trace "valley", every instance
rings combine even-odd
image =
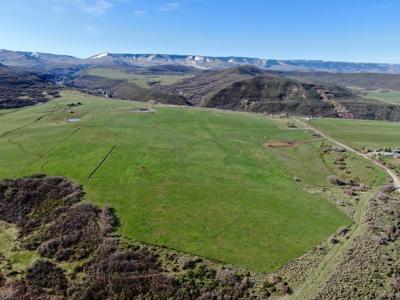
[[[139,114],[130,112],[140,106],[139,102],[128,105],[123,101],[109,101],[66,91],[63,97],[46,105],[4,116],[1,120],[1,147],[7,155],[0,157],[0,176],[13,178],[38,173],[67,176],[84,185],[89,199],[95,199],[102,205],[108,204],[116,209],[121,219],[120,233],[134,239],[162,245],[260,271],[272,271],[284,263],[298,256],[326,237],[338,227],[348,224],[349,220],[320,195],[312,195],[302,190],[302,185],[310,182],[317,176],[311,170],[291,169],[282,169],[279,152],[291,151],[283,149],[270,151],[263,145],[271,139],[296,140],[307,140],[313,137],[298,130],[281,128],[268,118],[239,113],[210,112],[188,109],[157,106],[155,114]],[[318,154],[318,141],[300,146],[305,149],[298,153],[306,159],[316,159]],[[330,175],[330,170],[318,165],[321,186],[329,185],[326,178]],[[82,121],[69,125],[65,120],[72,110]],[[35,122],[38,117],[53,107],[60,109]],[[78,100],[82,105],[72,109],[66,109],[66,104]],[[249,255],[248,243],[257,240]],[[294,181],[295,176],[303,179],[303,184],[299,184]],[[365,180],[373,182],[379,178],[371,177]],[[32,124],[24,129],[24,124]],[[288,222],[300,218],[295,222]]]
[[[214,1],[210,0],[1,0],[0,13],[0,300],[400,300],[400,17],[400,2],[395,0],[336,1],[292,0]]]
[[[192,59],[197,63],[189,63],[187,58],[166,56],[98,55],[81,62],[73,57],[2,51],[0,59],[9,66],[0,66],[0,87],[4,106],[0,113],[0,236],[4,245],[0,247],[0,297],[6,295],[34,297],[85,298],[209,299],[225,296],[232,299],[375,299],[382,296],[388,299],[397,293],[399,236],[397,194],[400,166],[396,157],[375,156],[373,151],[398,149],[400,110],[396,97],[397,75],[381,66],[386,73],[350,73],[356,65],[341,65],[343,73],[328,73],[320,63],[323,72],[272,69],[254,60],[251,66],[241,59],[234,67],[224,59]],[[43,270],[55,276],[58,281],[54,282],[44,275]],[[50,286],[35,280],[42,275]],[[23,66],[22,59],[29,59],[29,68]],[[290,62],[303,67],[310,63]]]

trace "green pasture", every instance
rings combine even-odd
[[[176,83],[186,78],[191,77],[191,75],[149,75],[135,74],[126,72],[119,70],[110,69],[102,68],[97,68],[93,69],[89,69],[86,73],[89,75],[107,78],[117,80],[126,80],[135,84],[143,88],[149,88],[152,84],[169,85]]]
[[[143,103],[106,99],[65,91],[62,97],[45,104],[0,114],[0,178],[13,178],[39,173],[64,176],[82,184],[87,194],[85,199],[101,205],[107,204],[115,208],[121,223],[118,233],[133,240],[157,244],[258,271],[272,271],[310,249],[329,236],[339,227],[352,222],[326,199],[309,191],[310,187],[328,185],[326,178],[334,171],[321,161],[318,140],[300,129],[292,129],[262,115],[234,112],[212,111],[182,107],[156,106],[155,113],[138,113],[135,109],[145,106]],[[265,144],[272,140],[309,141],[294,148],[268,148]],[[80,101],[82,106],[67,108],[67,104]],[[67,118],[80,118],[80,122],[68,123]],[[295,181],[294,176],[301,178],[301,182]]]
[[[368,92],[366,97],[369,98],[379,100],[386,103],[392,104],[396,104],[396,105],[400,104],[400,91],[375,91],[373,92]]]
[[[387,147],[396,148],[400,148],[400,123],[396,122],[373,121],[367,120],[355,120],[333,119],[317,119],[311,124],[336,139],[352,147],[360,150],[364,148],[369,148],[373,150],[377,148],[382,148]]]

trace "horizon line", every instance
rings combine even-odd
[[[326,62],[340,63],[363,64],[370,64],[393,65],[400,65],[400,63],[377,62],[355,61],[338,60],[320,59],[287,59],[267,58],[247,56],[242,56],[228,55],[224,56],[216,55],[189,54],[174,54],[170,53],[144,52],[99,52],[96,54],[86,57],[81,57],[69,54],[64,54],[52,52],[33,51],[23,50],[13,50],[5,49],[1,48],[0,51],[4,51],[26,53],[33,53],[54,55],[61,56],[67,56],[78,59],[82,60],[89,59],[98,55],[104,54],[119,55],[155,55],[178,56],[186,57],[191,56],[195,56],[215,58],[236,58],[257,59],[269,61],[303,61]]]

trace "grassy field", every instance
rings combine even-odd
[[[118,70],[99,68],[87,70],[87,74],[90,75],[112,79],[123,80],[127,80],[139,86],[144,88],[148,88],[152,83],[156,83],[162,85],[170,85],[178,82],[186,78],[191,77],[191,75],[148,75],[132,74]]]
[[[354,148],[361,149],[364,147],[373,149],[385,147],[400,148],[400,123],[379,121],[359,120],[328,119],[327,119],[318,119],[313,121],[312,125],[323,131],[332,137]]]
[[[22,271],[26,269],[34,261],[38,258],[37,252],[33,251],[22,250],[17,241],[18,233],[18,229],[14,226],[6,223],[0,222],[0,255],[6,259],[11,263],[12,267],[12,271]],[[0,267],[7,267],[5,266],[1,265],[5,263],[2,259],[0,262]]]
[[[400,160],[396,158],[392,157],[380,157],[380,160],[383,162],[390,168],[396,172],[399,177],[400,175]]]
[[[350,223],[349,219],[324,197],[309,190],[316,186],[329,186],[326,178],[334,172],[320,158],[320,142],[300,129],[290,129],[280,122],[255,114],[209,111],[179,107],[157,106],[155,113],[135,113],[134,109],[145,104],[116,100],[112,101],[71,92],[64,92],[63,97],[45,104],[0,115],[0,178],[21,176],[41,172],[51,175],[66,176],[84,185],[88,200],[101,205],[108,204],[115,208],[121,221],[120,233],[129,238],[161,245],[261,271],[271,271],[308,250],[327,237],[339,227]],[[265,143],[271,140],[302,140],[308,142],[293,148],[266,148]],[[359,169],[360,176],[368,173],[368,178],[363,178],[363,182],[373,184],[381,174]],[[84,105],[69,110],[64,107],[73,101],[80,101]],[[67,117],[80,117],[82,122],[68,123]],[[302,179],[296,183],[294,176]]]
[[[366,97],[369,98],[379,100],[386,103],[393,104],[400,104],[400,91],[393,91],[381,92],[378,91],[374,92],[368,92],[368,93]]]

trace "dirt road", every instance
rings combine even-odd
[[[396,188],[399,193],[400,191],[400,179],[395,172],[386,166],[365,154],[358,151],[332,138],[319,130],[315,128],[303,121],[295,117],[292,117],[293,120],[301,124],[308,129],[309,129],[320,135],[322,137],[341,147],[362,157],[372,162],[376,165],[378,166],[382,169],[391,177]]]
[[[334,271],[337,264],[343,254],[360,234],[362,234],[364,224],[362,221],[368,208],[368,198],[362,199],[362,200],[357,208],[354,221],[353,228],[347,239],[342,242],[339,246],[335,248],[326,255],[315,270],[310,273],[305,282],[295,289],[295,293],[288,298],[290,299],[314,299],[317,292],[329,278],[330,274]],[[314,132],[333,143],[372,162],[384,170],[393,180],[394,184],[397,188],[397,191],[400,192],[400,179],[392,170],[368,156],[332,138],[298,118],[292,117],[294,121],[300,124],[305,128]]]

